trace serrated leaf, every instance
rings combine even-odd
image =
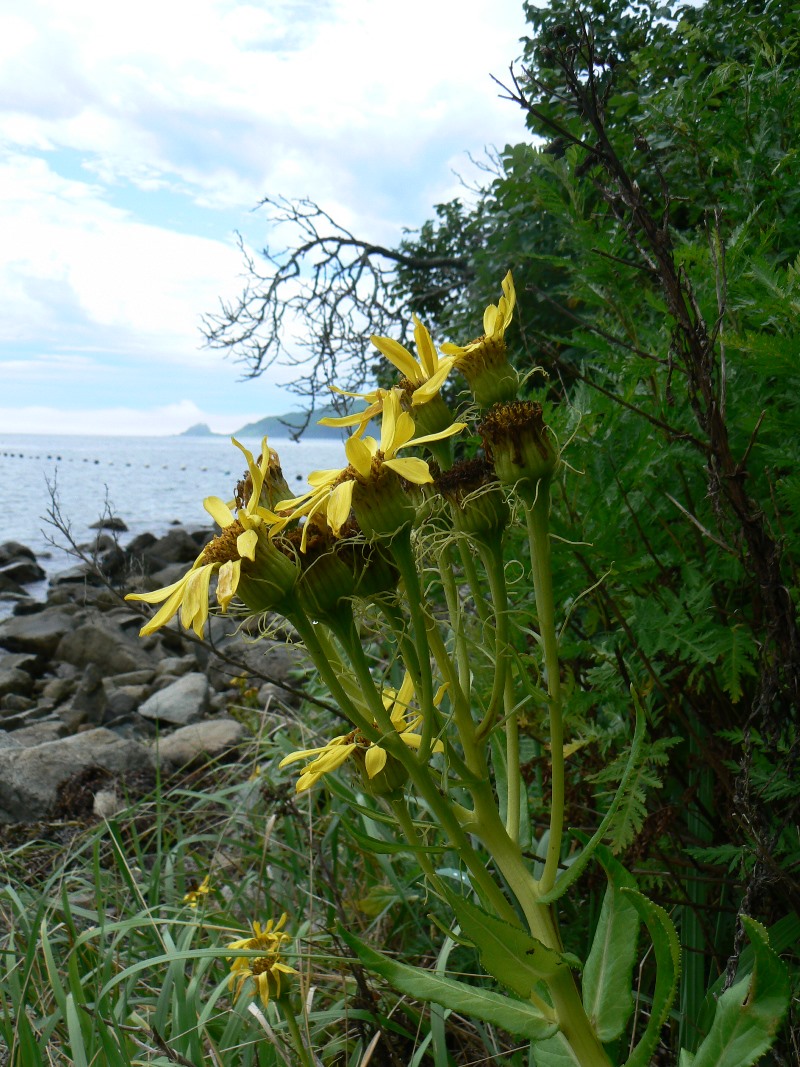
[[[787,970],[777,955],[770,947],[766,929],[754,920],[742,915],[742,922],[752,944],[754,959],[752,973],[734,984],[720,996],[710,1032],[698,1049],[691,1067],[723,1067],[735,1063],[737,1067],[750,1067],[771,1047],[781,1021],[788,1007],[790,992]]]
[[[499,1027],[510,1033],[535,1041],[543,1040],[557,1031],[557,1024],[540,1013],[533,1005],[396,961],[370,948],[341,927],[338,933],[367,969],[384,978],[399,992],[426,1003],[435,1003],[468,1016]]]
[[[680,974],[680,945],[675,927],[666,911],[660,906],[649,900],[636,890],[622,888],[621,892],[629,898],[647,927],[653,944],[657,969],[650,1016],[645,1031],[624,1067],[649,1067],[663,1027],[675,998]]]
[[[545,945],[526,931],[492,915],[463,897],[447,891],[447,898],[464,934],[473,942],[478,950],[482,966],[492,976],[523,999],[527,999],[538,982],[550,978],[561,968],[568,964],[563,955]]]
[[[605,893],[598,924],[583,974],[583,1004],[599,1039],[603,1042],[612,1041],[622,1033],[633,1009],[632,973],[635,963],[640,920],[638,911],[631,901],[620,891],[624,888],[637,890],[636,880],[613,856],[605,846],[599,845],[595,854],[606,872],[609,883]]]

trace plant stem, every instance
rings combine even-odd
[[[565,784],[563,745],[563,720],[557,638],[556,634],[549,532],[549,483],[544,480],[539,482],[535,502],[525,508],[531,552],[532,570],[539,629],[544,652],[545,670],[549,698],[548,705],[550,728],[551,768],[551,798],[550,831],[544,870],[538,886],[541,894],[549,892],[555,881],[560,858],[564,816]]]
[[[291,1043],[299,1058],[299,1061],[302,1067],[314,1067],[311,1056],[303,1040],[297,1020],[289,1005],[284,1005],[280,999],[277,1003],[281,1014],[286,1025],[291,1039]]]

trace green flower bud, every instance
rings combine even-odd
[[[492,459],[499,482],[514,487],[528,505],[535,501],[540,483],[547,488],[558,463],[558,456],[542,418],[542,408],[538,403],[527,401],[516,401],[497,405],[491,408],[478,428],[484,443],[487,456]]]

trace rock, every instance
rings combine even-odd
[[[0,578],[6,577],[22,585],[45,580],[47,574],[35,561],[27,557],[21,557],[13,560],[0,567]]]
[[[47,720],[14,730],[9,736],[17,743],[26,747],[30,747],[49,742],[67,736],[68,732],[67,727],[60,721]]]
[[[183,766],[191,763],[198,759],[218,756],[239,744],[246,734],[245,728],[235,720],[227,717],[200,722],[183,727],[160,739],[157,748],[160,759],[176,766]]]
[[[36,702],[32,699],[12,692],[5,695],[0,698],[0,713],[5,719],[6,713],[15,713],[28,711],[36,706]]]
[[[3,729],[0,729],[0,750],[8,748],[18,748],[22,746],[19,740],[15,739],[13,733],[7,731]]]
[[[105,624],[88,623],[66,634],[57,646],[56,657],[79,667],[85,667],[92,662],[107,676],[142,669],[148,666],[147,655],[141,647],[128,641],[122,633],[115,628],[110,628]]]
[[[47,680],[43,687],[41,695],[45,698],[53,701],[54,705],[58,705],[71,697],[77,688],[77,684],[75,678],[58,677]]]
[[[103,674],[96,664],[90,662],[85,669],[81,680],[71,701],[74,722],[82,724],[86,722],[97,724],[101,722],[108,703]]]
[[[0,645],[13,652],[34,652],[48,657],[52,656],[63,637],[75,628],[75,620],[73,614],[64,609],[58,610],[46,609],[35,614],[15,616],[0,623]]]
[[[15,541],[7,541],[0,544],[0,566],[5,564],[14,559],[25,556],[32,560],[36,559],[34,552],[27,546]]]
[[[160,661],[156,667],[155,676],[157,679],[166,675],[170,675],[177,678],[195,669],[196,663],[195,657],[192,654],[184,656],[169,656]]]
[[[181,726],[196,722],[203,718],[209,707],[209,684],[205,675],[194,672],[185,675],[165,688],[154,693],[139,709],[139,714],[147,718],[170,723]]]
[[[97,585],[101,580],[96,568],[89,564],[79,563],[55,574],[50,579],[50,586],[54,589],[67,585]]]
[[[44,818],[55,803],[59,785],[75,774],[95,765],[115,774],[153,765],[153,756],[146,746],[119,737],[111,731],[103,728],[97,728],[80,734],[27,748],[13,748],[0,750],[0,820],[26,822]]]
[[[127,806],[116,790],[112,789],[101,789],[94,795],[93,808],[92,812],[97,818],[104,819],[111,819],[120,813]]]
[[[13,599],[19,597],[24,597],[28,595],[22,586],[18,582],[4,573],[0,572],[0,598],[5,599]]]
[[[157,673],[151,668],[137,670],[118,674],[105,680],[107,687],[132,686],[148,686],[153,680]]]
[[[144,552],[145,557],[154,562],[163,563],[193,563],[199,553],[198,544],[184,528],[178,527],[170,531],[150,545]]]
[[[119,516],[105,516],[89,526],[90,529],[97,530],[110,530],[116,532],[127,532],[128,528],[124,521]]]
[[[139,709],[145,702],[149,694],[149,687],[142,685],[126,685],[118,686],[110,685],[107,679],[106,686],[106,706],[104,717],[106,723],[128,716]]]
[[[14,711],[7,709],[0,713],[2,720],[2,728],[9,731],[16,731],[44,719],[52,718],[53,708],[50,703],[33,704],[33,702],[29,702],[32,706]]]
[[[9,653],[7,654],[0,654],[0,670],[16,668],[21,669],[33,677],[41,673],[42,661],[41,657],[30,653]]]
[[[16,667],[4,668],[0,665],[0,699],[13,694],[26,696],[31,693],[33,686],[33,680],[27,672]]]

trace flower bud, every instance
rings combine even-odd
[[[278,611],[283,613],[293,595],[299,574],[299,568],[292,548],[284,538],[273,540],[263,535],[259,535],[255,550],[255,558],[242,560],[241,572],[236,590],[236,594],[252,612]]]
[[[502,531],[508,522],[509,510],[502,490],[489,463],[485,459],[479,458],[458,463],[450,470],[439,475],[435,482],[435,488],[447,501],[455,530],[474,536],[489,535]]]
[[[558,456],[542,418],[542,406],[532,401],[516,401],[497,405],[491,408],[478,428],[488,457],[492,459],[500,483],[515,487],[522,499],[529,505],[535,502],[540,482],[547,488],[558,463]]]

